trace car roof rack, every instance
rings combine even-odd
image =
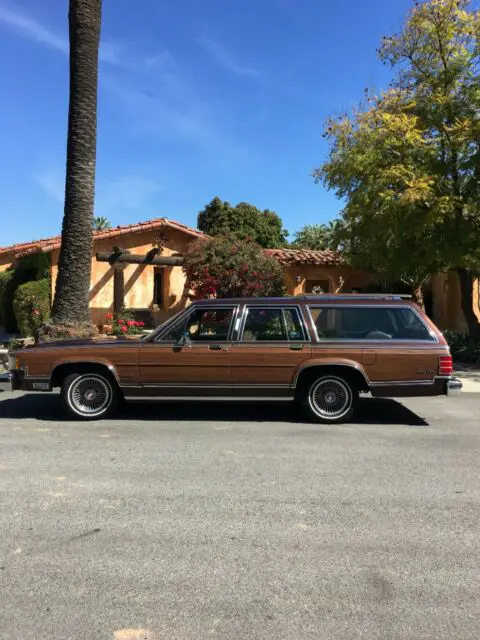
[[[373,299],[396,300],[408,300],[412,299],[412,296],[407,294],[394,294],[382,293],[364,294],[360,293],[338,294],[330,294],[299,294],[298,298],[309,299],[326,299],[339,300],[347,298],[358,299]]]

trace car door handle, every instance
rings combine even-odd
[[[303,345],[301,344],[291,344],[290,346],[290,350],[303,350]]]

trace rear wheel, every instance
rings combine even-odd
[[[63,383],[61,393],[64,406],[70,416],[87,420],[99,419],[111,414],[118,405],[120,395],[117,386],[111,381],[110,376],[95,372],[74,373],[66,377]]]
[[[318,422],[334,424],[348,421],[353,416],[358,395],[358,391],[352,383],[344,378],[331,375],[326,375],[314,379],[308,384],[303,392],[301,400],[304,409],[309,419]]]

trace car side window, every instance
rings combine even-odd
[[[234,312],[234,308],[215,308],[203,309],[199,308],[194,310],[177,323],[172,326],[157,342],[177,342],[182,336],[187,335],[192,342],[223,342],[228,341]]]
[[[247,307],[246,312],[246,316],[242,338],[242,342],[265,341],[300,341],[305,340],[304,332],[297,308],[275,308]]]
[[[430,341],[434,340],[427,327],[411,308],[395,307],[355,307],[339,306],[337,307],[311,307],[310,312],[317,331],[318,339],[323,340],[425,340]]]

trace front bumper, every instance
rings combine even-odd
[[[11,389],[13,391],[24,389],[25,382],[25,378],[24,371],[19,369],[13,370],[8,372]]]
[[[453,377],[447,381],[446,386],[446,396],[460,396],[461,394],[463,385],[460,379]]]

